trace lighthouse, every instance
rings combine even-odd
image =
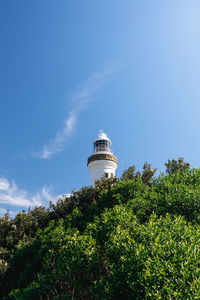
[[[93,143],[93,154],[88,158],[88,162],[87,165],[90,171],[91,175],[91,182],[92,186],[95,186],[95,182],[103,178],[107,179],[112,177],[115,176],[115,172],[118,164],[118,160],[117,159],[113,154],[111,150],[111,141],[103,131],[100,131],[98,137]]]

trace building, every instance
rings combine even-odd
[[[98,137],[93,143],[93,154],[88,158],[88,162],[87,165],[90,171],[91,175],[91,182],[92,186],[95,186],[95,182],[103,178],[110,178],[114,176],[115,176],[115,172],[118,164],[118,160],[117,159],[113,154],[111,150],[111,141],[103,131],[100,131]]]

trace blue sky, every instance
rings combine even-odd
[[[34,1],[20,0],[0,1],[0,134],[1,138],[0,157],[0,215],[4,214],[6,209],[10,209],[12,215],[21,210],[36,205],[47,205],[50,200],[55,201],[58,195],[63,194],[90,184],[90,176],[87,167],[87,158],[92,152],[92,142],[96,137],[100,128],[104,130],[112,140],[114,154],[118,156],[119,164],[117,172],[118,177],[125,168],[133,164],[140,170],[146,160],[160,171],[164,171],[164,164],[168,159],[182,156],[196,168],[200,166],[200,143],[199,139],[200,117],[200,34],[199,1],[171,0],[166,1],[100,0],[69,1],[63,0]]]

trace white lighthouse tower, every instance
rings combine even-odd
[[[110,178],[116,175],[115,174],[115,173],[118,163],[117,159],[113,154],[111,150],[111,141],[103,131],[100,131],[98,137],[93,143],[94,147],[94,151],[92,155],[88,158],[88,162],[87,165],[90,171],[91,175],[91,182],[92,186],[95,186],[95,182],[103,178]]]

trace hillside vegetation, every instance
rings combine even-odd
[[[49,208],[39,207],[26,212],[22,211],[13,218],[7,214],[0,219],[0,289],[1,299],[18,299],[22,300],[37,299],[153,299],[200,299],[200,169],[193,169],[181,158],[177,160],[169,160],[166,164],[166,174],[155,175],[156,170],[151,168],[150,164],[145,163],[142,172],[136,172],[134,165],[123,172],[121,179],[115,178],[97,183],[96,187],[84,187],[79,191],[73,191],[70,197],[62,196],[54,206],[51,202]]]

